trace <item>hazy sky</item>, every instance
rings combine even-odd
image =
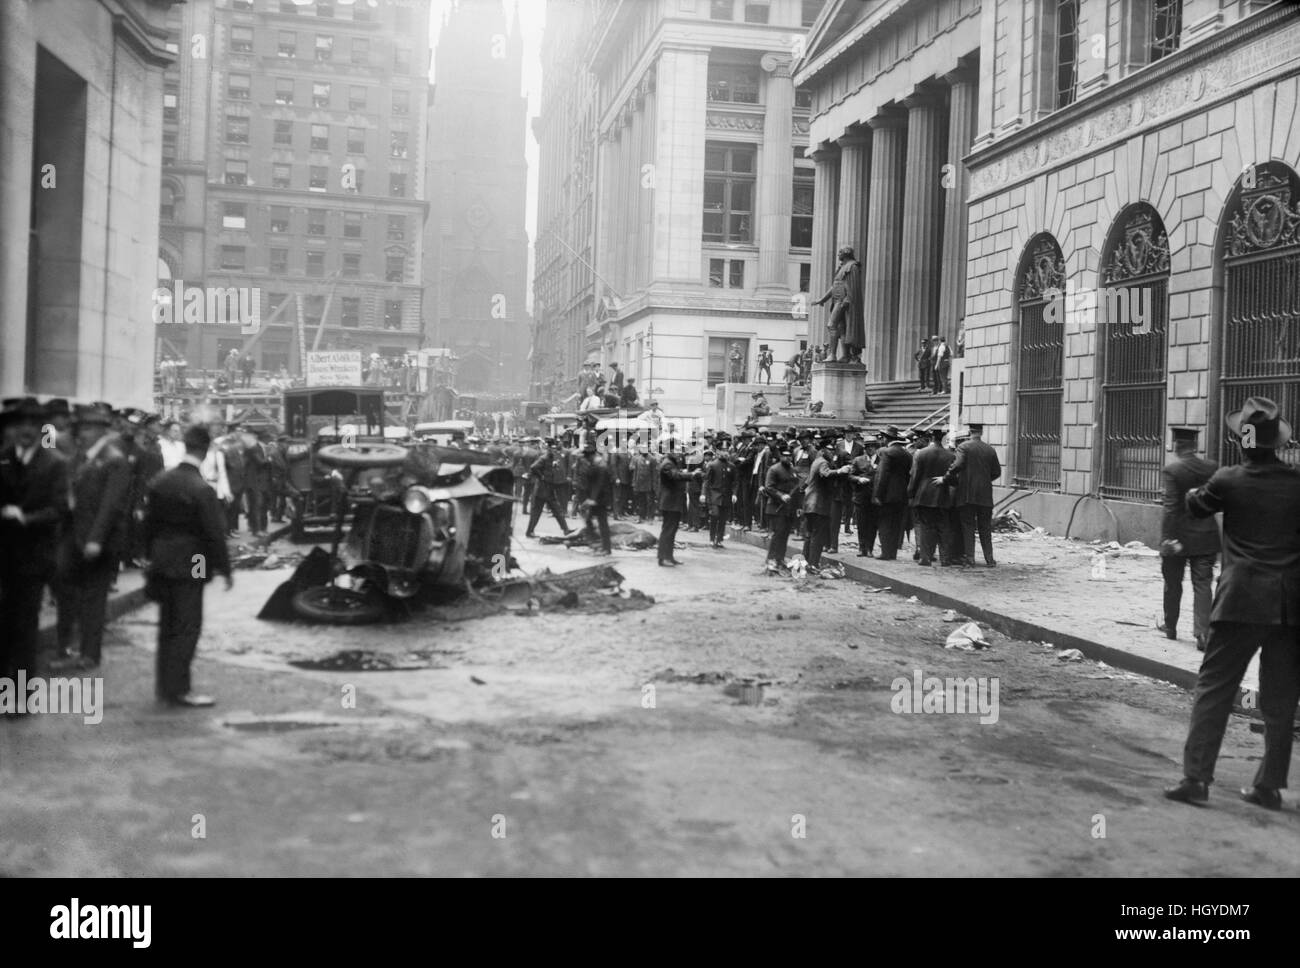
[[[546,0],[502,0],[508,16],[508,22],[512,23],[517,9],[523,37],[523,55],[522,76],[524,91],[528,99],[528,128],[525,138],[525,152],[528,169],[528,185],[526,215],[526,228],[529,239],[529,283],[527,291],[527,307],[531,313],[533,297],[531,281],[533,266],[533,243],[536,237],[538,147],[531,130],[531,119],[538,113],[540,106],[541,82],[540,46],[545,19]],[[454,5],[454,0],[432,0],[431,13],[430,42],[436,59],[438,38],[445,13]]]

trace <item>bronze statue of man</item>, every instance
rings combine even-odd
[[[821,306],[830,300],[831,306],[826,326],[826,336],[829,347],[827,359],[847,363],[858,358],[865,343],[862,270],[852,247],[844,246],[838,250],[839,264],[830,288],[815,304]],[[844,343],[844,354],[840,355],[838,346]]]

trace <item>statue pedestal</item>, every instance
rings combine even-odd
[[[841,419],[858,420],[864,407],[867,367],[861,363],[822,362],[813,364],[811,370],[811,390],[810,403],[823,402],[822,412],[828,414],[832,413]]]

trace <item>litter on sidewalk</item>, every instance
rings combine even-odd
[[[946,639],[945,648],[966,651],[973,651],[977,649],[989,648],[990,646],[978,624],[971,622],[967,622],[949,634]]]

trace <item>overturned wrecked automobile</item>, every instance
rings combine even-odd
[[[402,613],[401,603],[413,600],[440,601],[464,592],[470,586],[490,583],[516,566],[509,553],[514,507],[512,471],[484,453],[417,443],[407,447],[386,446],[381,455],[366,449],[337,444],[320,448],[315,459],[328,468],[337,496],[333,547],[328,555],[317,547],[260,613],[263,618],[298,618],[340,624],[359,624]],[[352,520],[345,537],[344,525],[349,516]]]

